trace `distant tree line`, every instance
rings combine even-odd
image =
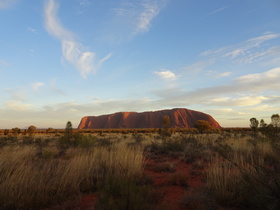
[[[195,134],[196,133],[200,133],[219,132],[221,129],[216,129],[212,127],[209,121],[201,120],[197,120],[194,124],[192,128],[182,128],[184,127],[172,128],[171,125],[171,121],[170,116],[163,116],[162,127],[160,128],[131,128],[99,129],[72,129],[72,122],[68,121],[65,129],[55,129],[50,127],[46,129],[41,129],[37,130],[36,126],[31,125],[26,129],[22,129],[15,127],[9,130],[9,129],[0,130],[4,135],[12,134],[16,136],[20,134],[24,135],[29,134],[27,135],[32,135],[36,133],[44,134],[59,134],[57,135],[65,134],[65,139],[70,139],[73,135],[73,133],[98,133],[102,136],[102,133],[120,133],[124,134],[135,133],[159,133],[163,137],[170,137],[174,133],[178,132],[191,133]]]
[[[250,126],[254,133],[255,134],[259,131],[266,136],[273,139],[279,137],[280,131],[280,118],[279,114],[273,114],[271,117],[271,122],[270,124],[264,123],[266,122],[262,119],[261,118],[260,122],[255,118],[251,118],[250,121]]]

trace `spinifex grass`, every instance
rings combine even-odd
[[[215,158],[209,163],[209,167],[206,171],[206,180],[208,188],[219,203],[230,206],[247,207],[259,209],[279,209],[280,205],[280,166],[279,155],[276,150],[273,149],[268,141],[264,142],[256,139],[244,139],[226,140],[220,144],[221,146],[226,145],[227,152],[221,152],[222,156]]]
[[[76,148],[67,150],[64,157],[58,158],[46,158],[37,156],[37,147],[31,145],[19,146],[9,146],[1,148],[0,153],[0,209],[33,208],[40,208],[49,206],[54,204],[58,204],[70,199],[78,199],[81,192],[92,190],[96,187],[97,183],[102,181],[106,176],[114,175],[115,177],[124,178],[129,178],[141,174],[143,169],[143,149],[140,147],[130,148],[125,145],[120,143],[109,147],[103,147],[103,146],[84,149],[80,149]]]

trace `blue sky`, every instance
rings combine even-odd
[[[150,111],[174,108],[187,108],[211,114],[223,127],[247,127],[252,116],[270,123],[270,115],[280,112],[280,0],[105,0],[0,0],[0,69],[1,77],[0,88],[1,92],[0,103],[0,128],[27,127],[32,124],[39,128],[64,128],[67,121],[71,121],[74,127],[78,126],[80,119],[84,116],[107,114],[122,111]]]

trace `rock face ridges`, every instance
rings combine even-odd
[[[202,120],[209,121],[210,125],[214,128],[219,128],[221,127],[217,121],[211,116],[207,114],[200,112],[183,108],[175,108],[177,109],[155,111],[138,113],[136,112],[120,112],[112,114],[96,116],[86,116],[81,119],[78,129],[99,129],[112,128],[110,129],[119,128],[161,128],[162,126],[164,116],[170,116],[171,128],[192,128],[197,120]]]

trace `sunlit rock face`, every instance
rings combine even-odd
[[[209,121],[210,125],[214,128],[219,128],[221,127],[217,121],[211,116],[207,114],[200,112],[183,108],[175,108],[177,109],[155,111],[138,113],[136,112],[120,112],[112,114],[96,116],[86,116],[81,119],[78,129],[88,129],[121,128],[161,128],[162,126],[164,116],[170,116],[171,128],[193,128],[196,121],[201,120]]]

